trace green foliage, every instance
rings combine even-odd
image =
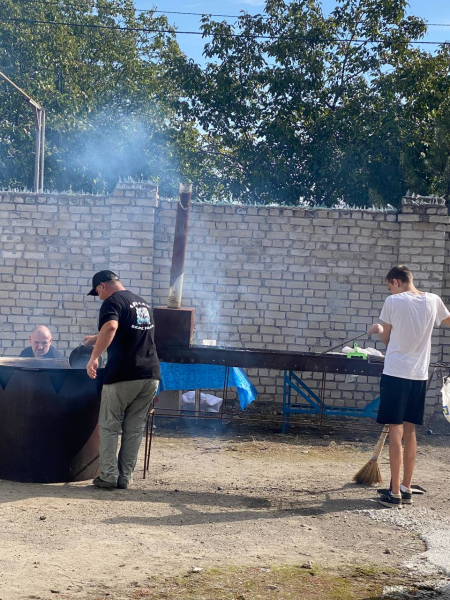
[[[0,13],[2,18],[38,21],[54,21],[78,24],[151,29],[157,33],[107,29],[8,21],[0,23],[0,69],[45,108],[47,113],[47,144],[45,182],[47,188],[101,191],[111,188],[120,176],[146,177],[164,180],[165,187],[170,189],[179,178],[178,166],[173,143],[181,126],[174,121],[170,103],[178,94],[166,72],[165,64],[180,53],[173,33],[158,33],[169,28],[165,17],[157,17],[151,13],[135,14],[133,1],[127,0],[99,0],[95,5],[89,0],[75,0],[46,3],[30,0],[0,0]],[[0,186],[31,186],[33,169],[34,127],[32,111],[25,100],[13,89],[2,82],[0,86]]]
[[[401,166],[406,185],[410,191],[420,194],[433,194],[450,198],[449,173],[450,141],[450,106],[449,102],[450,86],[450,54],[447,46],[443,46],[434,56],[422,55],[414,61],[408,61],[392,75],[392,85],[397,89],[402,101],[402,121],[400,126],[403,140],[401,159]]]
[[[422,20],[405,16],[406,0],[338,0],[335,10],[326,18],[317,0],[266,0],[265,14],[253,18],[244,14],[234,25],[203,18],[203,31],[213,39],[206,45],[205,55],[210,61],[204,69],[192,63],[182,65],[178,72],[187,97],[180,109],[185,118],[195,119],[201,134],[201,150],[220,194],[247,202],[268,202],[277,201],[294,204],[301,198],[329,206],[341,198],[350,204],[365,205],[375,202],[396,204],[407,189],[403,158],[405,148],[418,147],[411,127],[404,95],[417,97],[421,93],[412,82],[402,94],[400,79],[392,76],[408,65],[433,61],[432,57],[412,48],[408,41],[420,38],[426,29]],[[423,120],[424,106],[414,113],[416,120]],[[206,193],[211,193],[215,183],[210,180],[206,186]]]
[[[244,13],[234,24],[203,17],[206,66],[201,66],[184,57],[164,16],[135,12],[133,0],[51,0],[0,0],[0,69],[47,110],[46,188],[109,192],[120,176],[158,180],[161,195],[175,195],[180,178],[193,180],[197,197],[207,200],[297,204],[300,199],[329,206],[341,200],[351,205],[397,204],[406,191],[450,195],[450,53],[445,45],[434,56],[410,45],[409,41],[420,39],[427,27],[420,19],[406,15],[407,0],[337,0],[332,14],[324,16],[319,0],[266,0],[264,13],[253,17]],[[0,187],[32,187],[34,159],[34,127],[32,110],[16,91],[0,81]],[[52,26],[29,21],[70,22],[73,26]],[[154,31],[117,31],[117,25]],[[106,25],[113,29],[97,29],[95,25]]]

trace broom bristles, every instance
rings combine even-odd
[[[372,485],[384,482],[383,481],[379,465],[377,460],[370,459],[353,477],[353,481],[359,484],[368,485]]]

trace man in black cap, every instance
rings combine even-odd
[[[100,448],[99,475],[93,482],[97,487],[127,489],[130,485],[142,437],[144,424],[154,399],[159,384],[160,368],[154,341],[154,326],[151,308],[144,299],[125,289],[116,274],[108,269],[95,274],[92,280],[92,288],[88,295],[97,296],[103,301],[99,315],[98,334],[94,336],[87,336],[84,341],[85,345],[94,345],[91,357],[86,368],[89,376],[93,379],[97,376],[98,362],[102,353],[108,348],[108,359],[105,370],[99,418]],[[122,438],[119,454],[117,459],[117,449],[120,427],[122,427]]]

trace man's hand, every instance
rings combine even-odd
[[[98,335],[88,335],[84,338],[83,343],[86,346],[94,346],[96,342]]]
[[[91,358],[88,363],[86,367],[87,373],[88,375],[91,379],[95,379],[97,376],[97,371],[99,362],[98,359],[93,359]]]
[[[377,323],[373,325],[368,329],[368,335],[377,334],[382,342],[387,346],[390,340],[392,325],[385,323],[383,327],[381,324]]]
[[[376,334],[380,335],[383,334],[384,330],[383,326],[381,324],[375,323],[377,324],[373,324],[369,329],[367,333],[369,335]]]

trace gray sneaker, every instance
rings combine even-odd
[[[94,486],[101,488],[111,489],[116,487],[116,483],[106,481],[102,479],[98,476],[92,482]]]

